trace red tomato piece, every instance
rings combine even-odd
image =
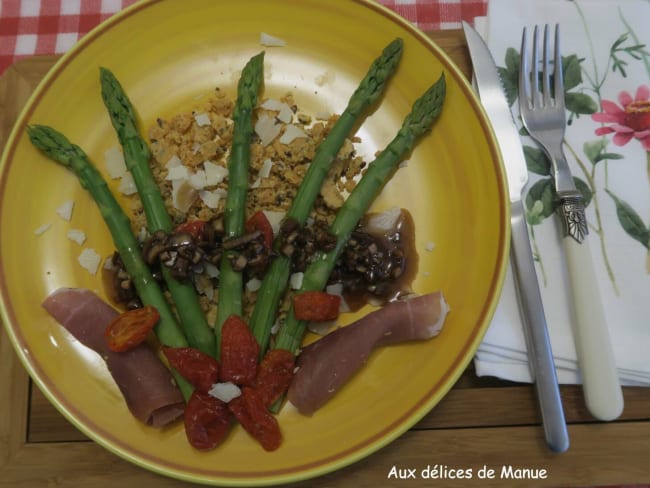
[[[247,232],[252,232],[259,230],[262,234],[264,239],[264,243],[266,247],[270,249],[272,245],[273,239],[273,232],[272,227],[269,221],[264,212],[260,210],[253,215],[249,218],[245,225]]]
[[[282,397],[288,388],[293,377],[295,365],[295,356],[290,351],[281,349],[275,349],[267,352],[260,364],[258,368],[258,373],[252,386],[264,404],[269,407]]]
[[[230,429],[231,421],[231,412],[226,404],[220,400],[202,392],[195,390],[189,400],[185,408],[184,415],[184,423],[186,436],[190,444],[195,448],[203,451],[212,449],[216,447],[224,441]]]
[[[184,222],[175,228],[174,233],[179,233],[184,232],[189,234],[197,241],[203,240],[206,226],[207,222],[203,220],[197,219]]]
[[[171,366],[176,370],[196,388],[203,393],[207,393],[211,388],[213,384],[219,382],[219,364],[216,359],[197,349],[189,347],[177,348],[164,347],[163,351]]]
[[[222,326],[221,333],[220,360],[221,360],[220,377],[221,381],[225,382],[230,381],[239,385],[250,385],[256,377],[258,364],[259,346],[256,340],[245,321],[238,316],[234,314],[227,318]]]
[[[322,321],[333,320],[338,317],[341,300],[341,296],[331,294],[321,291],[306,291],[301,293],[296,294],[293,298],[294,315],[298,320],[315,321]]]
[[[119,315],[109,323],[104,334],[107,344],[110,350],[116,352],[122,352],[130,349],[144,342],[148,334],[158,322],[160,315],[154,306],[145,306],[144,307],[127,311]]]
[[[280,446],[282,439],[280,428],[276,418],[270,413],[257,393],[252,389],[245,386],[242,390],[242,395],[230,401],[228,404],[229,409],[247,432],[255,439],[259,442],[266,451],[272,451],[276,449]]]

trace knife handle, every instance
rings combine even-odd
[[[617,368],[601,301],[587,237],[580,243],[570,235],[563,237],[563,246],[565,253],[570,284],[573,295],[573,319],[576,350],[581,372],[585,402],[590,412],[596,419],[607,421],[616,419],[622,412],[624,404],[622,392],[617,373]]]
[[[565,452],[569,446],[569,439],[562,405],[549,335],[531,249],[523,205],[521,201],[514,201],[511,206],[511,255],[518,299],[523,323],[529,358],[531,373],[535,381],[546,440],[550,448],[556,452]]]

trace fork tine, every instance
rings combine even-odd
[[[560,49],[560,33],[559,24],[556,24],[555,29],[554,69],[554,89],[556,105],[564,107],[564,95],[563,72],[562,61]]]
[[[532,91],[530,95],[531,102],[533,108],[540,106],[539,89],[538,69],[539,65],[539,32],[537,24],[534,29],[533,38],[532,67],[531,73],[532,81]]]
[[[529,58],[527,54],[527,29],[524,27],[522,35],[522,39],[520,55],[519,87],[520,106],[524,108],[530,108],[530,79]]]
[[[543,70],[542,74],[543,94],[543,104],[548,107],[552,106],[552,99],[550,87],[550,43],[549,26],[547,23],[544,28],[543,49]]]

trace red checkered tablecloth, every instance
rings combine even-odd
[[[138,0],[0,0],[0,74],[16,60],[34,55],[62,54],[72,47],[78,39],[104,20]],[[487,0],[379,0],[380,3],[393,10],[423,30],[433,30],[453,28],[459,28],[461,20],[472,20],[475,16],[484,15],[486,11]]]

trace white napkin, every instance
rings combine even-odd
[[[600,293],[611,337],[620,379],[625,385],[650,385],[650,252],[647,245],[650,222],[650,31],[646,28],[650,17],[650,3],[646,0],[535,0],[489,0],[487,17],[476,19],[476,27],[484,35],[498,65],[507,69],[506,77],[516,84],[514,61],[518,62],[523,26],[528,27],[530,44],[533,26],[560,23],[563,57],[572,57],[573,67],[565,71],[566,85],[582,79],[576,86],[570,86],[567,102],[583,114],[570,116],[565,150],[573,175],[587,184],[593,196],[587,208],[591,247]],[[556,215],[543,218],[544,205],[541,201],[528,209],[529,221],[536,220],[529,228],[532,246],[538,257],[536,268],[560,383],[581,383],[569,316],[569,288],[561,250],[559,227]],[[525,342],[511,273],[509,268],[501,298],[492,323],[475,358],[476,374],[494,376],[515,381],[530,382]],[[530,179],[526,192],[535,193],[549,176],[529,171]],[[630,113],[624,121],[623,115],[590,115],[591,110],[613,114],[625,110]],[[523,145],[537,150],[535,142],[522,136]],[[518,121],[518,105],[513,103],[512,109]],[[510,64],[505,59],[515,53]]]

